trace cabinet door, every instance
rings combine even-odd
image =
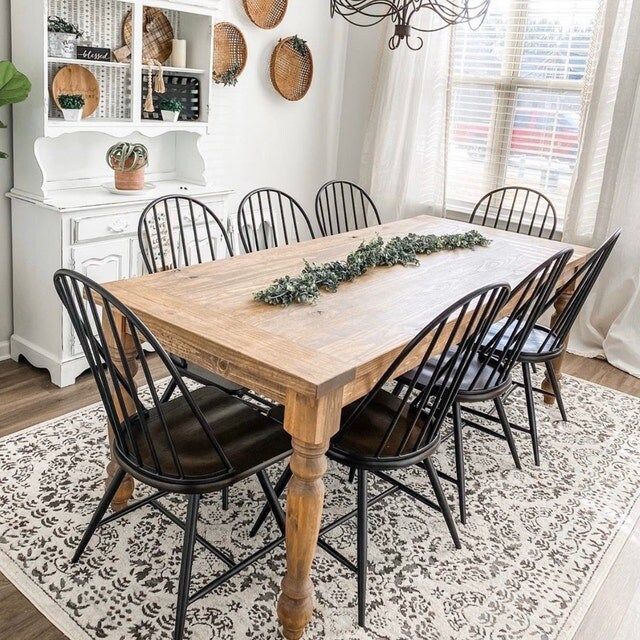
[[[71,268],[85,275],[99,283],[105,283],[130,277],[130,242],[126,238],[107,242],[74,247],[71,252]],[[71,345],[71,354],[76,355],[82,354],[82,347],[66,317],[70,341],[66,343]]]

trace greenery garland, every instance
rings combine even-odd
[[[470,231],[466,233],[439,236],[410,234],[404,237],[394,237],[386,243],[379,237],[363,243],[343,261],[316,264],[305,261],[305,265],[299,277],[285,276],[275,280],[271,286],[254,294],[254,299],[272,305],[286,306],[292,303],[310,304],[317,300],[321,290],[335,292],[343,282],[351,281],[365,274],[369,269],[380,266],[409,265],[419,265],[418,255],[426,255],[446,250],[469,249],[479,246],[488,246],[491,241],[476,231]]]

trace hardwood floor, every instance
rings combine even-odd
[[[48,373],[25,364],[5,361],[0,363],[0,437],[70,412],[99,400],[91,375],[83,375],[76,385],[61,390],[50,384]],[[637,640],[640,626],[640,526],[636,526],[620,554],[576,635],[574,640]],[[0,573],[0,639],[25,640],[65,640],[66,636],[59,631],[24,597]],[[566,373],[636,396],[640,398],[640,380],[624,373],[604,362],[567,355],[564,368]]]

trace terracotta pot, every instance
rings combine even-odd
[[[134,190],[143,190],[145,182],[145,167],[141,167],[140,169],[130,172],[114,170],[115,178],[115,185],[116,189],[121,190],[133,191]]]

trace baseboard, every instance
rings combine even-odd
[[[10,344],[8,340],[0,342],[0,361],[2,361],[10,358]]]

